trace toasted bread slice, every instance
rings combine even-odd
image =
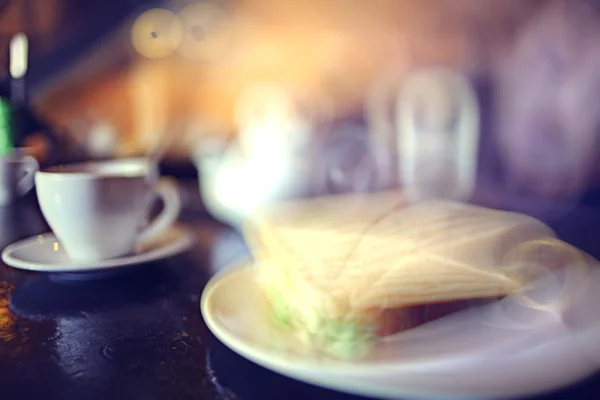
[[[345,312],[374,308],[393,308],[465,299],[504,296],[517,288],[527,274],[522,271],[524,266],[516,262],[505,264],[506,256],[525,242],[555,238],[554,232],[542,222],[521,214],[487,209],[482,207],[448,201],[437,200],[404,207],[401,192],[385,192],[368,197],[336,196],[287,203],[263,212],[246,226],[246,235],[258,261],[265,260],[265,274],[275,273],[287,277],[290,285],[301,286],[325,297],[332,297]]]

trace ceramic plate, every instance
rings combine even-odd
[[[368,358],[352,362],[338,361],[304,350],[293,334],[282,330],[271,321],[267,308],[267,303],[255,281],[255,269],[248,261],[233,266],[214,276],[204,290],[201,301],[201,310],[208,326],[218,339],[234,351],[255,363],[279,373],[305,382],[350,393],[383,398],[411,397],[416,398],[459,398],[464,399],[517,397],[551,390],[572,383],[592,374],[597,369],[600,352],[600,330],[597,324],[578,324],[576,330],[566,325],[562,316],[520,308],[516,302],[500,301],[484,308],[468,310],[422,326],[378,343]],[[595,304],[599,299],[595,298],[586,300]]]
[[[89,263],[76,263],[71,261],[62,248],[53,233],[49,233],[32,237],[7,246],[2,253],[2,259],[6,264],[19,269],[44,272],[65,273],[72,273],[95,272],[146,263],[166,258],[177,254],[189,249],[193,242],[193,233],[179,226],[173,226],[166,231],[156,239],[140,243],[134,255]]]

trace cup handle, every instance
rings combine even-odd
[[[177,219],[181,210],[181,201],[177,185],[175,181],[167,178],[161,178],[158,182],[155,189],[155,194],[162,199],[163,205],[163,209],[159,215],[150,222],[149,226],[142,231],[138,237],[138,242],[146,241],[154,239],[170,227]]]
[[[24,156],[22,159],[22,164],[21,169],[23,176],[19,180],[17,184],[17,192],[19,196],[23,196],[29,192],[33,188],[35,184],[35,174],[39,169],[39,165],[36,159],[30,156]]]

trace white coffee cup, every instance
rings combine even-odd
[[[158,172],[151,162],[143,159],[126,159],[77,164],[53,167],[36,173],[35,179],[38,199],[43,215],[67,254],[72,260],[80,262],[90,262],[124,256],[132,253],[139,242],[153,239],[161,235],[179,216],[181,205],[177,185],[172,181],[158,178]],[[146,225],[151,201],[157,194],[162,200],[165,206],[160,214]]]
[[[17,198],[25,195],[33,188],[35,183],[34,178],[35,172],[39,171],[39,165],[35,158],[28,156],[24,156],[18,149],[5,156],[0,156],[0,206],[4,207],[13,203]]]

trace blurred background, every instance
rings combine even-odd
[[[217,1],[178,0],[168,1],[129,0],[0,0],[0,34],[2,90],[10,91],[8,52],[10,37],[20,31],[29,37],[29,62],[26,80],[32,114],[86,159],[143,155],[162,147],[166,163],[198,165],[198,158],[222,153],[226,143],[239,142],[244,149],[268,148],[267,159],[277,152],[302,150],[302,157],[315,160],[336,159],[335,163],[357,169],[368,147],[378,178],[363,173],[362,185],[338,183],[338,192],[395,186],[394,163],[381,163],[386,148],[395,149],[393,120],[395,96],[409,73],[431,66],[444,66],[465,77],[475,92],[480,116],[476,191],[484,193],[508,192],[555,199],[578,198],[598,183],[598,149],[600,106],[600,3],[592,0],[369,0],[227,0]],[[32,135],[27,143],[42,160],[50,150]],[[247,134],[258,127],[269,134]]]

